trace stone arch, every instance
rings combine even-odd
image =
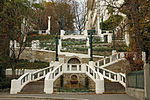
[[[69,64],[81,64],[81,63],[80,59],[76,57],[74,57],[70,58],[67,62]]]

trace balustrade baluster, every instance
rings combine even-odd
[[[99,68],[99,63],[97,61],[97,65]]]
[[[119,58],[118,55],[119,57],[119,53],[116,54],[117,58],[116,60],[120,59]]]
[[[103,70],[103,75],[106,76],[105,74],[105,70]]]
[[[110,56],[110,64],[112,61],[112,56]]]
[[[111,79],[111,73],[109,72],[108,71],[109,75],[109,79]]]
[[[104,61],[104,66],[106,63],[106,58],[102,61]]]

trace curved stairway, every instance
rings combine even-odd
[[[11,83],[11,89],[10,93],[12,94],[23,93],[43,93],[43,91],[49,93],[53,93],[53,89],[49,86],[52,85],[53,87],[53,82],[61,75],[64,73],[85,73],[94,81],[95,81],[97,89],[97,93],[100,91],[103,91],[103,89],[101,90],[100,87],[104,86],[104,82],[100,83],[100,81],[104,81],[103,77],[104,78],[111,81],[112,82],[105,82],[105,93],[112,91],[111,86],[116,87],[116,88],[119,87],[120,83],[125,87],[125,74],[120,73],[116,73],[106,69],[104,67],[111,65],[123,59],[123,55],[119,53],[116,53],[116,54],[102,60],[95,62],[95,65],[92,67],[87,64],[85,64],[77,65],[77,69],[75,70],[73,70],[73,65],[67,66],[67,64],[59,64],[48,67],[40,70],[33,73],[26,73],[16,80],[12,80]],[[51,91],[44,89],[48,89],[45,87],[51,88]],[[104,64],[100,65],[102,61],[103,63]],[[45,81],[42,80],[45,79]],[[115,92],[118,93],[120,92]]]
[[[21,94],[43,94],[44,92],[44,77],[43,79],[36,81],[31,82],[27,84],[22,88],[21,92],[18,93]]]
[[[105,91],[104,94],[124,94],[125,92],[125,87],[118,82],[113,82],[106,79],[104,79],[104,87]]]

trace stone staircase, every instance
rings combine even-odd
[[[105,93],[124,93],[125,89],[123,88],[126,87],[125,80],[125,74],[121,73],[116,73],[112,71],[105,68],[103,68],[114,64],[118,62],[122,59],[124,55],[121,53],[117,53],[111,56],[95,62],[94,66],[91,67],[91,66],[87,64],[75,65],[73,64],[68,66],[67,64],[55,64],[43,69],[41,69],[33,73],[26,73],[16,80],[17,79],[12,80],[11,85],[11,89],[10,94],[25,93],[44,93],[44,92],[49,94],[53,93],[53,82],[64,73],[84,73],[88,75],[96,84],[96,93],[103,93],[104,91],[104,85],[105,83]],[[104,83],[104,78],[105,79],[109,80]]]
[[[118,82],[112,82],[106,79],[104,81],[104,87],[105,91],[104,94],[122,94],[127,93],[125,91],[125,87]]]
[[[28,83],[29,84],[25,85],[21,91],[21,92],[18,93],[21,94],[43,94],[44,92],[44,79],[42,79],[40,80]],[[118,82],[112,82],[106,79],[104,81],[104,90],[105,88],[104,94],[124,94],[125,92],[125,87]]]
[[[44,79],[42,79],[40,80],[31,82],[26,85],[25,85],[21,91],[21,92],[18,93],[21,94],[40,94],[44,93]]]

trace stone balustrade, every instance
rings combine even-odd
[[[54,81],[64,73],[84,73],[88,75],[95,83],[96,85],[95,84],[95,89],[97,94],[105,92],[104,91],[104,80],[102,75],[100,74],[102,73],[98,73],[93,69],[95,68],[93,68],[87,64],[64,64],[62,65],[62,64],[56,67],[55,68],[55,69],[47,74],[45,78],[44,87],[44,92],[47,94],[52,94],[53,92],[53,85]]]
[[[123,59],[124,59],[124,52],[119,52],[121,53],[116,53],[108,57],[107,57],[95,62],[95,66],[98,67],[103,67],[101,68],[106,67],[115,63]]]
[[[116,73],[112,71],[108,70],[104,68],[95,67],[95,69],[96,71],[101,73],[103,76],[105,78],[113,82],[117,82],[121,83],[125,88],[126,86],[126,79],[125,74],[121,73]]]
[[[21,90],[24,86],[30,82],[39,80],[45,77],[47,73],[53,70],[54,66],[52,66],[42,69],[39,70],[33,73],[26,73],[22,75],[19,79],[15,79],[11,80],[11,87],[10,94],[16,94],[21,91]]]

